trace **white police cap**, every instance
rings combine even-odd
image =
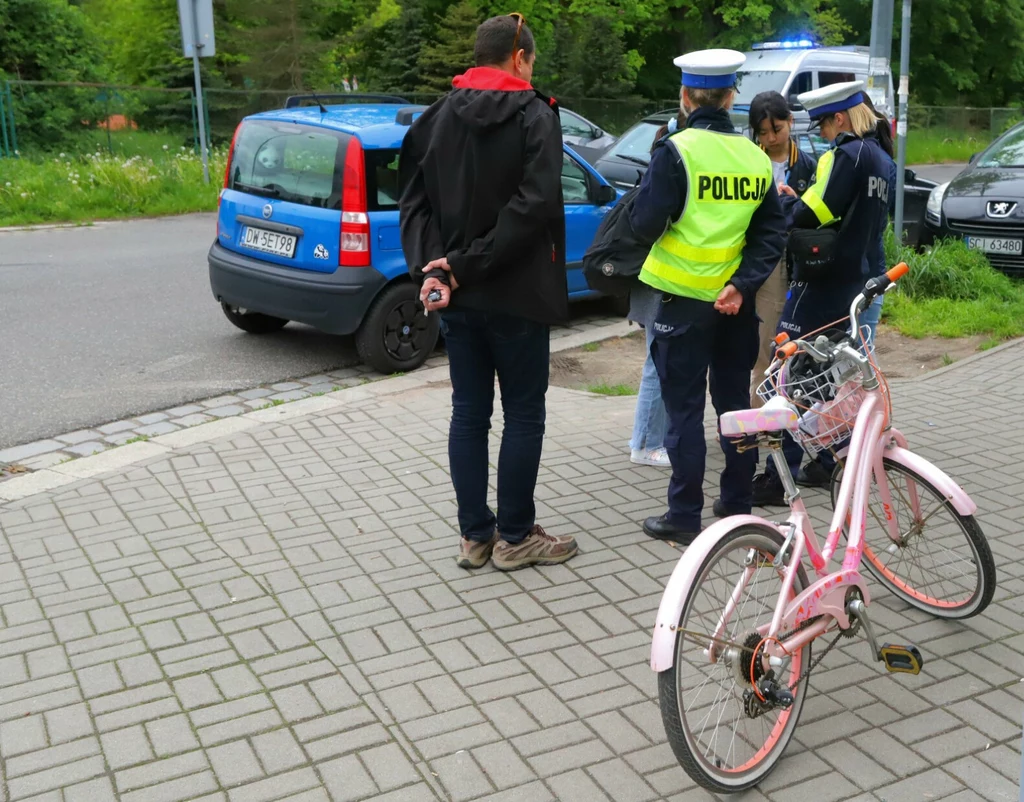
[[[682,70],[682,86],[694,88],[728,88],[736,85],[737,71],[747,59],[743,53],[729,49],[707,49],[693,52],[675,58],[673,63]]]
[[[865,81],[852,81],[834,84],[804,93],[798,94],[798,100],[813,120],[838,112],[847,110],[864,102]]]

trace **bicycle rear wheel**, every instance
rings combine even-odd
[[[893,541],[889,534],[885,509],[876,483],[873,479],[866,520],[863,561],[869,573],[895,595],[916,608],[946,619],[964,619],[981,613],[991,601],[996,585],[996,570],[991,550],[975,517],[961,515],[943,495],[923,477],[912,469],[883,457],[885,475],[892,501],[891,513],[898,523],[900,542]],[[843,470],[838,464],[832,478],[831,493],[833,509],[837,499]]]
[[[803,707],[807,684],[801,681],[793,691],[795,699],[789,709],[774,709],[754,718],[748,716],[743,693],[751,688],[751,651],[721,646],[719,659],[713,664],[705,653],[709,641],[681,632],[677,632],[674,665],[659,674],[659,695],[666,732],[675,755],[690,777],[704,788],[717,793],[740,792],[757,784],[772,771],[789,743]],[[725,608],[746,569],[753,568],[723,635],[724,640],[754,648],[759,644],[758,627],[770,622],[782,587],[782,574],[771,565],[784,540],[777,530],[763,525],[746,525],[725,534],[709,554],[687,593],[678,628],[703,635],[714,633]],[[787,664],[776,670],[780,684],[790,687],[811,663],[810,642],[792,654]],[[799,566],[789,598],[795,597],[808,584],[803,568]]]

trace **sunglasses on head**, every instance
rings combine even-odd
[[[520,36],[525,20],[524,15],[518,12],[514,12],[508,15],[518,21],[517,27],[512,46],[512,54],[514,55],[517,50]]]

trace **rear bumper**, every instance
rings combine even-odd
[[[327,333],[349,335],[357,330],[374,298],[387,283],[386,278],[373,267],[339,268],[333,273],[328,274],[283,267],[231,251],[214,242],[208,254],[209,272],[212,293],[217,301],[280,318],[307,324]]]

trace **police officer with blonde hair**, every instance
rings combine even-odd
[[[783,251],[785,221],[776,189],[770,159],[759,147],[735,131],[729,115],[743,53],[717,49],[693,52],[674,60],[682,72],[681,104],[687,115],[685,125],[655,148],[629,217],[636,237],[653,245],[639,280],[663,295],[655,320],[651,353],[656,365],[669,422],[665,444],[672,466],[667,513],[645,520],[643,530],[650,537],[688,545],[701,530],[706,445],[703,419],[709,375],[712,401],[717,414],[748,408],[751,371],[758,353],[758,322],[754,308],[755,294],[777,265]],[[714,511],[719,515],[750,513],[755,453],[740,453],[732,442],[721,440],[726,462]]]
[[[778,329],[794,340],[846,317],[851,303],[868,279],[877,273],[877,248],[885,223],[892,180],[891,161],[877,138],[878,117],[865,102],[864,81],[854,81],[830,85],[799,95],[798,99],[820,130],[821,136],[835,144],[819,159],[814,182],[798,200],[794,194],[784,199],[790,233],[789,252],[793,262],[793,278]],[[783,448],[790,469],[799,485],[828,487],[834,461],[827,451],[801,471],[802,448],[791,438],[785,438]],[[765,471],[755,479],[754,503],[760,506],[786,506],[783,485],[771,460]]]

